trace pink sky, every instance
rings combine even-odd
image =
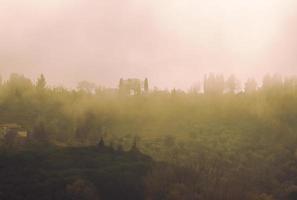
[[[6,78],[9,73],[18,72],[35,79],[40,73],[44,73],[50,84],[74,87],[79,80],[87,80],[107,86],[116,86],[120,78],[141,78],[148,77],[152,85],[162,88],[171,88],[175,87],[185,89],[202,79],[203,75],[209,72],[229,74],[233,73],[243,79],[252,76],[259,78],[266,73],[280,73],[285,75],[297,73],[297,0],[156,0],[28,0],[0,0],[0,73]]]

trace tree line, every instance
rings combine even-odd
[[[42,76],[35,82],[21,75],[14,74],[7,80],[2,82],[0,89],[0,123],[17,123],[33,134],[36,140],[47,140],[56,144],[71,146],[84,146],[97,144],[101,137],[106,143],[126,149],[130,149],[136,137],[140,151],[151,156],[154,160],[167,163],[168,165],[155,166],[145,179],[145,192],[148,199],[168,199],[235,200],[239,199],[246,200],[296,199],[297,193],[297,165],[296,161],[297,143],[297,80],[294,76],[282,78],[278,75],[268,75],[264,77],[262,83],[258,84],[254,79],[248,79],[244,85],[244,89],[240,89],[238,80],[235,76],[231,76],[226,79],[221,75],[210,74],[205,76],[203,93],[197,89],[192,91],[150,89],[146,92],[134,93],[129,95],[120,93],[120,87],[115,89],[100,87],[86,82],[80,83],[78,89],[68,89],[61,87],[51,87],[46,84],[46,78]],[[44,138],[43,132],[47,132]]]

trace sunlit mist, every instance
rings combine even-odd
[[[0,51],[0,73],[6,77],[13,72],[22,73],[32,78],[36,78],[39,74],[44,73],[50,84],[74,87],[79,80],[88,80],[103,85],[114,87],[118,84],[119,78],[140,78],[149,77],[152,85],[164,88],[188,88],[202,79],[204,74],[209,72],[229,74],[234,74],[242,79],[253,77],[259,78],[268,73],[290,74],[297,72],[297,58],[295,54],[297,47],[297,2],[293,0],[208,0],[129,0],[125,1],[107,0],[5,0],[0,0],[0,36],[1,40]]]

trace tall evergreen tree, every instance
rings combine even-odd
[[[122,96],[125,92],[125,90],[124,81],[122,77],[119,82],[119,92]]]
[[[148,80],[149,79],[145,78],[144,83],[144,91],[147,93],[149,89],[149,85]]]
[[[225,84],[226,86],[226,90],[228,93],[232,93],[233,94],[240,89],[240,83],[238,79],[233,75],[231,75],[227,80]]]
[[[248,79],[245,84],[245,88],[244,89],[245,93],[252,93],[256,91],[257,89],[257,81],[256,83],[255,79]]]
[[[46,86],[46,80],[43,74],[41,74],[37,81],[36,87],[40,89],[44,89]]]

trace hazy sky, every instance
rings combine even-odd
[[[36,79],[38,74],[44,73],[50,83],[55,85],[60,84],[73,87],[80,80],[87,80],[107,86],[116,86],[120,78],[141,78],[148,77],[151,83],[162,88],[188,88],[194,83],[201,79],[205,73],[211,72],[228,74],[233,73],[242,78],[253,76],[259,77],[268,72],[272,73],[279,72],[285,74],[297,73],[297,0],[291,0],[120,0],[0,0],[0,73],[5,77],[12,72],[17,72]]]

